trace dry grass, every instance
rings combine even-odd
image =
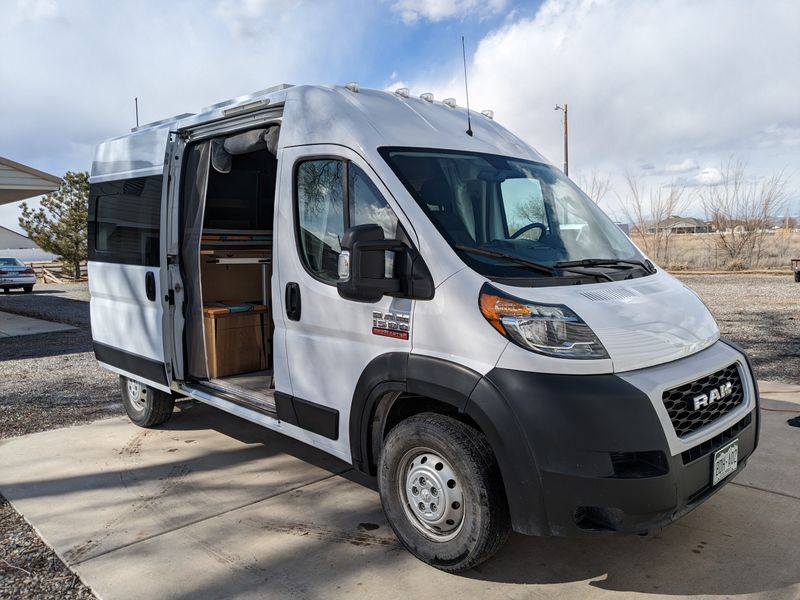
[[[740,261],[732,261],[718,245],[718,237],[713,234],[673,234],[670,238],[665,261],[662,257],[658,261],[662,266],[671,270],[743,270],[746,266]],[[765,237],[760,258],[752,263],[749,268],[768,269],[788,269],[792,258],[800,258],[800,233],[794,232],[788,233],[779,229],[776,233],[770,233]],[[640,248],[645,249],[641,239],[635,233],[631,238]]]

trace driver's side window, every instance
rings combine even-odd
[[[535,241],[539,239],[549,228],[542,190],[539,180],[524,178],[511,178],[503,181],[500,185],[500,189],[508,230],[509,237],[516,237]],[[540,224],[532,228],[532,224]]]

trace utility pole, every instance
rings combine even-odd
[[[564,159],[564,166],[563,170],[565,175],[568,176],[569,175],[568,166],[569,168],[568,147],[568,106],[565,102],[564,106],[556,105],[554,110],[560,110],[564,112],[563,129]]]
[[[139,125],[139,120],[138,101],[138,97],[134,97],[135,105],[135,114],[136,126],[138,129]]]

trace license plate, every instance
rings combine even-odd
[[[713,465],[712,485],[716,485],[737,469],[738,465],[738,438],[714,453],[713,461]]]

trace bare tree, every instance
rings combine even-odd
[[[716,239],[719,251],[727,258],[730,266],[737,265],[747,267],[758,265],[762,258],[764,241],[771,231],[773,215],[779,214],[786,202],[786,189],[788,180],[783,170],[765,179],[758,181],[749,177],[746,172],[746,164],[739,159],[731,158],[721,167],[721,182],[717,185],[709,185],[702,188],[699,194],[708,219],[712,222],[717,234]]]
[[[610,178],[600,173],[594,168],[589,177],[580,176],[578,185],[596,204],[600,204],[612,190],[612,187]]]
[[[669,258],[670,244],[673,231],[666,222],[669,217],[677,215],[686,210],[689,203],[689,198],[684,187],[674,181],[665,186],[649,187],[644,184],[641,178],[627,172],[626,177],[627,197],[620,197],[626,219],[632,226],[632,231],[646,254],[658,263],[667,263]]]

